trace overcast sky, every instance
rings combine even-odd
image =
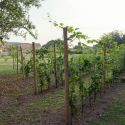
[[[81,29],[79,30],[91,38],[99,38],[103,33],[110,32],[114,30],[120,30],[124,32],[125,32],[125,0],[46,0],[42,3],[42,7],[38,9],[34,8],[31,9],[30,13],[32,22],[36,25],[36,29],[38,32],[38,38],[39,39],[35,40],[29,36],[28,35],[26,40],[20,37],[13,37],[9,40],[11,41],[20,42],[30,42],[30,43],[34,41],[39,43],[44,44],[50,40],[62,37],[62,32],[53,27],[48,21],[47,13],[49,13],[50,14],[52,19],[58,21],[56,22],[61,22],[67,25],[72,25]]]

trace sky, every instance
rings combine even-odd
[[[36,27],[36,29],[38,33],[38,38],[37,40],[33,39],[29,34],[26,39],[19,37],[11,36],[11,39],[8,41],[15,42],[30,42],[28,43],[35,42],[39,43],[42,45],[53,39],[62,38],[62,31],[56,28],[49,23],[48,14],[48,12],[52,19],[52,20],[56,20],[55,21],[64,23],[66,25],[72,25],[72,26],[80,28],[80,32],[81,31],[88,36],[93,39],[98,39],[104,33],[110,32],[114,30],[119,30],[125,33],[125,9],[124,4],[125,6],[125,0],[44,0],[46,1],[42,2],[42,6],[38,9],[37,9],[33,7],[30,11],[30,16],[31,20]]]

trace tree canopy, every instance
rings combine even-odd
[[[52,49],[55,43],[57,47],[64,45],[63,44],[63,40],[59,39],[55,39],[57,40],[51,40],[41,47],[43,47],[47,49],[52,47]]]
[[[44,0],[1,0],[0,3],[0,37],[5,38],[9,38],[10,33],[14,33],[15,35],[19,35],[25,37],[26,37],[27,32],[28,33],[35,38],[36,38],[36,34],[34,32],[35,27],[32,23],[29,18],[29,12],[30,8],[34,6],[34,7],[38,7],[37,8],[41,6],[41,3],[40,2]]]
[[[125,34],[124,34],[121,32],[117,30],[113,31],[109,33],[105,34],[101,37],[101,39],[108,38],[109,42],[110,40],[111,40],[117,42],[117,44],[125,44]],[[110,39],[109,41],[109,37]]]

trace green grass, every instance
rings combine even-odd
[[[0,57],[0,74],[12,74],[16,73],[16,66],[17,62],[15,60],[15,69],[13,69],[13,58],[10,56],[2,56],[4,57]],[[32,55],[28,55],[25,57],[27,61],[28,60],[29,60],[31,56]],[[19,66],[20,64],[20,55],[19,57]]]
[[[117,104],[110,108],[110,110],[101,117],[99,121],[97,121],[95,125],[125,125],[125,102],[118,102]]]
[[[49,108],[57,110],[58,109],[62,108],[64,105],[64,91],[63,90],[59,90],[41,99],[27,104],[27,107],[31,109],[36,109],[43,110]]]
[[[12,107],[10,108],[9,108],[3,111],[1,111],[0,116],[0,125],[7,125],[9,121],[11,121],[12,118],[15,117],[17,109],[18,108]]]
[[[13,67],[10,65],[11,66],[7,65],[0,65],[0,74],[12,74],[16,73],[16,67],[14,70]]]
[[[0,57],[0,74],[11,74],[16,73],[16,69],[17,68],[13,69],[13,62],[12,57],[8,56],[2,56],[4,57]]]
[[[0,64],[9,64],[13,62],[13,60],[11,56],[2,56],[4,57],[0,57]]]
[[[58,90],[47,95],[46,96],[39,99],[39,98],[36,100],[32,100],[28,102],[26,102],[21,108],[20,105],[14,105],[0,112],[0,125],[9,125],[14,123],[12,122],[22,125],[24,123],[30,124],[34,124],[34,125],[41,120],[41,116],[42,112],[45,112],[43,111],[51,109],[55,111],[63,107],[64,105],[64,93],[63,89],[59,89],[61,90]]]
[[[114,99],[113,105],[108,109],[108,111],[103,114],[95,123],[96,124],[90,124],[93,125],[125,125],[125,100],[124,98],[125,94],[125,90],[124,90],[120,92],[118,96],[114,96],[113,100]]]

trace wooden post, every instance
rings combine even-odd
[[[13,70],[14,68],[14,62],[15,64],[14,59],[14,54],[12,55],[13,61]]]
[[[104,71],[103,78],[104,85],[105,87],[106,75],[106,68],[105,70],[106,66],[106,44],[104,42],[103,55],[103,73]]]
[[[55,81],[56,89],[58,87],[57,82],[57,76],[56,63],[56,51],[55,40],[54,42],[54,73]]]
[[[11,51],[13,63],[13,70],[14,68],[14,48],[15,47],[11,46]]]
[[[23,79],[24,77],[24,65],[23,56],[22,47],[20,45],[20,49],[21,59],[22,69]]]
[[[123,65],[124,65],[123,67],[124,67],[124,70],[125,70],[125,52],[124,52],[124,64]],[[125,72],[125,71],[124,71]]]
[[[35,44],[36,43],[32,42],[32,46],[33,54],[33,70],[34,84],[34,94],[37,94],[37,84],[36,71],[36,59],[35,55],[36,53],[35,48]]]
[[[17,47],[17,75],[19,72],[18,61],[19,61],[18,56],[18,44]]]
[[[65,112],[65,125],[70,125],[71,123],[70,117],[70,113],[69,98],[69,84],[68,80],[69,82],[68,73],[68,47],[67,32],[67,28],[66,26],[63,30],[64,40],[64,72],[65,86],[65,101],[64,99],[65,106],[65,110],[64,108]]]
[[[11,46],[11,50],[13,61],[13,70],[14,68],[14,62],[15,64],[14,57],[14,48],[15,47]]]

